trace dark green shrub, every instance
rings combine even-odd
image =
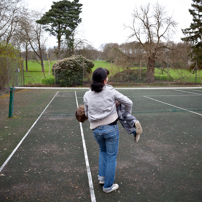
[[[83,81],[84,81],[87,75],[91,73],[91,70],[94,66],[93,62],[89,60],[82,56],[78,55],[79,56],[72,56],[59,61],[53,65],[52,71],[54,76],[55,76],[56,84],[58,84],[63,87],[69,86],[67,87],[74,86],[83,85]]]
[[[167,79],[167,76],[159,75],[160,76],[155,76],[155,80],[158,81],[173,81],[173,78],[169,77]]]
[[[54,85],[55,83],[55,79],[53,78],[45,78],[47,79],[42,79],[42,84],[49,85]]]

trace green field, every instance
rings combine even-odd
[[[24,71],[25,83],[25,85],[32,84],[40,84],[42,83],[42,79],[44,79],[44,77],[41,67],[40,63],[39,63],[35,61],[28,61],[28,72]],[[44,61],[45,75],[46,78],[54,78],[53,74],[52,76],[52,72],[51,70],[52,66],[55,62],[56,61],[51,61],[50,70],[50,75],[49,72],[49,65],[48,61]],[[25,63],[24,66],[25,68]]]
[[[28,72],[24,71],[25,81],[25,85],[42,84],[42,79],[44,79],[44,77],[40,64],[35,61],[29,61],[28,64]],[[174,81],[182,82],[190,82],[195,83],[196,79],[196,75],[191,73],[189,70],[185,70],[169,69],[169,73],[174,79]],[[110,75],[113,75],[123,70],[123,69],[116,67],[112,64],[105,61],[93,61],[94,65],[95,65],[93,69],[92,68],[93,72],[96,68],[101,67],[108,69],[110,71]],[[161,81],[168,81],[169,79],[169,75],[167,78],[167,74],[160,69],[155,68],[155,78]],[[45,71],[45,77],[48,78],[54,78],[54,77],[51,70],[53,64],[57,61],[51,61],[50,67],[50,71],[49,69],[49,65],[48,61],[44,61]],[[199,73],[197,75],[197,83],[201,83]],[[202,76],[202,69],[200,72],[201,78]]]

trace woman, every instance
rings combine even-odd
[[[90,127],[93,131],[94,137],[98,144],[100,149],[99,158],[99,168],[98,179],[100,184],[104,184],[103,189],[104,192],[107,193],[117,190],[120,186],[118,184],[114,184],[116,168],[116,161],[118,152],[119,138],[119,132],[117,122],[118,117],[116,109],[116,101],[124,105],[127,111],[131,113],[133,104],[131,100],[122,94],[117,91],[111,86],[107,85],[109,72],[105,69],[101,68],[97,68],[93,74],[92,80],[91,89],[85,93],[84,97],[85,115],[88,119],[90,123]]]

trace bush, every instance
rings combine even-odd
[[[173,78],[169,77],[167,79],[167,76],[166,76],[158,75],[160,76],[155,76],[155,80],[158,81],[173,81]]]
[[[64,87],[69,86],[67,87],[79,85],[83,85],[84,79],[88,76],[86,75],[91,73],[91,70],[94,66],[93,62],[79,55],[77,56],[73,56],[59,61],[53,65],[52,71],[54,76],[55,76],[56,84],[60,84],[60,86]]]
[[[42,79],[42,84],[49,85],[54,85],[55,83],[55,79],[53,78],[45,78],[47,79]]]

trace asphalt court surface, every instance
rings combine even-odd
[[[122,93],[130,98],[133,102],[133,115],[139,119],[143,128],[143,133],[138,144],[135,144],[132,136],[128,135],[119,123],[120,136],[119,151],[117,162],[116,182],[121,186],[117,192],[107,194],[103,193],[102,188],[98,183],[97,177],[98,171],[98,159],[99,153],[98,146],[93,137],[88,122],[82,123],[83,134],[84,134],[93,186],[93,193],[90,192],[89,183],[86,167],[80,127],[74,116],[77,105],[76,104],[75,91],[78,100],[78,104],[83,104],[83,96],[86,90],[77,90],[55,92],[50,95],[45,96],[46,106],[51,99],[56,95],[53,100],[44,112],[15,153],[2,170],[0,174],[1,187],[0,192],[0,201],[92,201],[92,193],[97,201],[135,201],[139,202],[144,201],[201,201],[202,172],[201,168],[202,158],[202,90],[198,89],[187,89],[183,90],[118,90]],[[33,120],[32,114],[33,108],[29,106],[26,110],[30,117],[24,117],[22,114],[22,121],[26,122],[30,118]],[[35,116],[35,121],[43,110],[43,107],[39,108],[40,113]],[[33,106],[38,106],[34,101]]]

